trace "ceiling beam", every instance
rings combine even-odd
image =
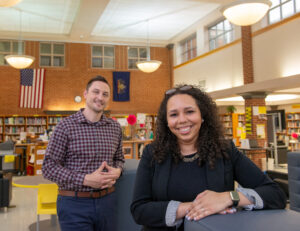
[[[296,75],[293,75],[293,76],[277,78],[258,82],[253,83],[240,86],[222,90],[210,92],[208,94],[214,99],[218,99],[236,96],[249,92],[258,92],[262,91],[270,93],[274,91],[295,88],[295,86],[300,86],[300,74]]]
[[[85,39],[90,37],[93,30],[105,9],[108,4],[111,1],[107,0],[89,0],[87,1],[81,1],[79,9],[77,13],[71,29],[69,37],[72,40],[80,41],[80,39],[86,40]]]

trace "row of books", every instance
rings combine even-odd
[[[63,118],[61,117],[49,117],[48,119],[48,123],[55,124],[60,122]]]
[[[287,119],[290,120],[298,120],[299,119],[300,121],[300,114],[295,114],[297,113],[293,114],[287,114]]]
[[[9,127],[5,127],[5,133],[9,134],[13,134],[23,132],[25,131],[25,127],[15,126],[11,126]]]
[[[27,117],[26,120],[27,124],[34,125],[46,125],[46,118],[44,117]]]
[[[24,117],[8,117],[7,119],[6,117],[4,121],[6,125],[21,125],[25,124],[25,121]]]
[[[300,120],[298,121],[292,122],[288,122],[288,127],[295,128],[300,127]]]
[[[46,126],[38,126],[40,127],[34,126],[28,126],[27,128],[27,132],[42,133],[44,133],[46,129]]]

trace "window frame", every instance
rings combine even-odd
[[[144,46],[128,46],[127,53],[127,68],[130,70],[138,70],[137,65],[136,67],[136,64],[134,68],[129,67],[129,60],[136,60],[136,62],[145,61],[147,61],[148,51],[149,53],[148,47]],[[138,56],[136,57],[129,57],[129,50],[134,48],[138,50]],[[146,58],[140,57],[141,51],[139,50],[144,49],[146,50]]]
[[[65,61],[66,51],[66,47],[65,43],[53,42],[40,42],[39,45],[39,66],[42,67],[49,67],[60,68],[64,68],[66,66]],[[64,49],[64,54],[58,54],[54,53],[54,45],[63,45]],[[51,48],[51,53],[43,53],[41,52],[41,48],[42,44],[50,44]],[[63,65],[61,66],[55,66],[54,63],[54,57],[63,57]],[[42,65],[41,60],[42,56],[45,56],[50,57],[50,66],[46,65]]]
[[[193,34],[189,36],[183,40],[179,43],[180,45],[180,51],[181,63],[187,62],[188,61],[196,57],[197,57],[197,33],[193,33]],[[193,41],[195,44],[195,46],[193,46]]]
[[[234,41],[234,36],[235,28],[233,24],[228,20],[225,18],[223,18],[213,23],[208,26],[207,27],[208,37],[208,41],[209,51],[211,51],[223,46],[224,46]],[[218,30],[216,30],[216,35],[213,37],[211,37],[211,35],[210,31],[211,31],[213,27],[217,27],[221,22],[222,24],[223,30],[222,28],[222,33],[218,34]],[[227,21],[231,27],[231,29],[229,30],[225,30],[225,22]],[[230,33],[231,37],[232,38],[228,40],[230,41],[226,41],[225,35],[227,34]],[[223,43],[222,45],[218,45],[217,40],[222,37],[224,38],[222,39]],[[214,41],[214,48],[211,47],[211,41]]]
[[[10,40],[2,39],[1,38],[0,43],[3,42],[9,42],[10,46],[10,51],[0,51],[0,55],[3,55],[3,63],[2,65],[0,61],[0,66],[9,66],[9,65],[6,61],[4,57],[7,55],[19,54],[19,44],[21,41],[22,47],[21,54],[24,55],[25,53],[25,45],[26,45],[24,41]],[[14,44],[18,45],[17,46],[17,50],[15,53],[13,49],[14,48]]]
[[[300,12],[300,6],[298,6],[299,10],[298,12],[297,9],[297,4],[295,0],[279,0],[279,4],[275,6],[273,6],[269,9],[268,14],[268,24],[271,25],[279,22],[294,15],[299,12]],[[286,17],[283,17],[283,6],[291,2],[292,2],[293,8],[293,13],[290,15]],[[279,18],[279,20],[272,22],[270,22],[270,13],[279,8],[280,13]],[[300,0],[299,3],[300,5]]]
[[[91,68],[104,69],[114,69],[115,67],[115,46],[111,45],[91,45]],[[102,67],[99,67],[93,66],[93,58],[102,58]],[[102,49],[102,56],[93,55],[93,48],[95,47],[101,47]],[[113,48],[114,52],[113,50],[113,56],[105,56],[105,51],[104,53],[105,47],[108,47]],[[105,63],[104,60],[108,58],[112,58],[113,60],[113,67],[105,67]]]

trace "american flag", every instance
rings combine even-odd
[[[20,71],[21,78],[20,85],[20,108],[42,108],[43,106],[44,83],[45,74],[45,70],[43,69],[23,69],[21,70]]]

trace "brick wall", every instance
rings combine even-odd
[[[112,75],[113,71],[128,71],[127,66],[127,46],[115,46],[115,70],[91,68],[91,45],[87,44],[73,43],[66,43],[65,56],[65,68],[46,68],[46,74],[44,96],[44,105],[43,109],[22,109],[18,107],[19,101],[20,77],[20,71],[9,66],[0,66],[0,115],[17,114],[31,115],[32,114],[43,114],[43,110],[77,110],[81,107],[84,107],[84,102],[78,103],[73,102],[76,95],[82,95],[86,84],[89,79],[97,75],[101,75],[107,78],[112,87]],[[130,102],[113,102],[111,98],[108,109],[113,113],[134,113],[138,112],[151,113],[156,113],[165,90],[171,88],[171,79],[170,54],[167,48],[151,47],[151,58],[162,61],[161,67],[153,73],[147,74],[137,70],[132,70],[130,76]],[[39,42],[31,41],[26,41],[26,54],[34,56],[36,59],[31,68],[39,68]]]
[[[244,84],[254,83],[253,61],[252,46],[251,26],[243,26],[241,27],[241,31],[242,37],[241,35],[242,43],[242,50],[243,64],[243,68]]]
[[[251,139],[256,139],[257,141],[258,146],[263,147],[264,147],[267,140],[267,118],[265,117],[260,116],[256,115],[253,115],[253,107],[256,106],[265,106],[265,102],[264,93],[253,93],[252,96],[249,96],[245,98],[245,107],[251,107],[252,109],[252,134],[246,134],[246,138]],[[250,150],[252,151],[247,151],[247,155],[258,167],[262,168],[262,164],[261,160],[262,158],[266,158],[266,150]],[[257,137],[257,125],[262,125],[262,123],[265,127],[265,132],[266,136],[265,138],[261,138]]]

